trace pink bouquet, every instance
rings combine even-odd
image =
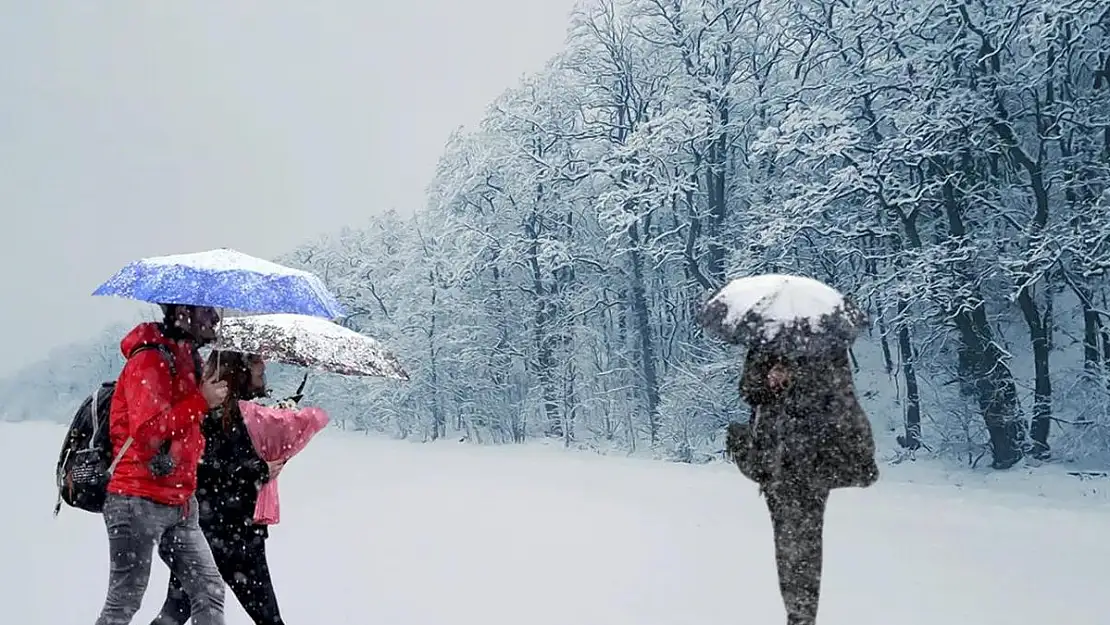
[[[311,407],[300,409],[291,409],[265,406],[252,402],[240,401],[239,405],[247,431],[258,454],[265,462],[285,462],[301,451],[316,434],[324,429],[329,421],[329,417],[322,409]],[[255,522],[268,525],[278,524],[280,520],[280,506],[276,476],[272,478],[260,488],[254,516]]]

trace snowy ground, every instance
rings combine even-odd
[[[781,624],[784,620],[776,588],[768,520],[754,487],[725,465],[695,467],[570,452],[540,446],[484,448],[456,444],[416,445],[327,431],[289,465],[282,477],[283,523],[271,531],[271,563],[287,622],[307,624],[380,623],[391,625],[481,624],[642,625]],[[821,625],[1015,625],[1034,624],[1103,625],[1109,622],[1105,594],[1110,584],[1110,500],[1104,491],[1110,480],[1081,481],[1062,475],[1022,472],[1001,477],[941,475],[932,467],[891,467],[872,490],[835,492],[829,512]],[[93,622],[103,597],[108,549],[99,517],[67,508],[53,520],[52,468],[63,431],[58,425],[0,424],[0,471],[5,514],[0,523],[0,608],[7,622],[35,625]],[[166,569],[158,563],[138,623],[146,625],[164,596]],[[229,624],[249,623],[232,598]]]

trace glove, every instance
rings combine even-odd
[[[170,441],[165,441],[153,458],[149,461],[148,468],[153,476],[159,478],[166,477],[172,472],[175,467],[175,463],[170,453]]]

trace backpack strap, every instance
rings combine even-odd
[[[91,398],[90,406],[92,427],[92,435],[89,439],[87,449],[92,450],[94,447],[99,431],[98,415],[97,413],[98,409],[99,397],[104,385],[100,385],[94,392]]]
[[[170,370],[172,377],[177,375],[175,356],[165,344],[156,343],[158,344],[147,344],[141,345],[130,352],[128,359],[144,351],[148,351],[153,349],[159,351],[165,360]]]
[[[153,349],[157,350],[163,357],[170,371],[171,377],[176,377],[177,373],[175,359],[168,347],[162,344],[146,344],[138,347],[129,354],[128,359],[141,352]],[[115,456],[107,471],[109,476],[113,474],[123,456],[133,443],[133,437],[129,436],[122,445],[120,450]],[[96,398],[94,395],[93,412],[94,434],[93,439],[95,439],[96,417]]]

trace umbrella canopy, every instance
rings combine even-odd
[[[805,342],[816,336],[832,339],[838,343],[850,344],[867,324],[867,316],[840,292],[817,280],[800,276],[780,274],[767,274],[732,280],[709,299],[701,311],[699,322],[709,331],[728,342],[769,345],[779,343],[781,348],[792,349],[802,347],[799,341]]]
[[[229,249],[219,249],[198,253],[146,258],[128,264],[94,291],[93,295],[122,297],[154,303],[179,304],[225,308],[255,313],[292,313],[334,318],[343,317],[342,307],[317,276],[305,271],[291,268]]]
[[[259,355],[264,358],[290,364],[316,368],[335,373],[347,375],[374,376],[403,380],[408,380],[408,376],[395,356],[375,339],[320,318],[300,315],[273,314],[224,318],[220,325],[215,348]]]

